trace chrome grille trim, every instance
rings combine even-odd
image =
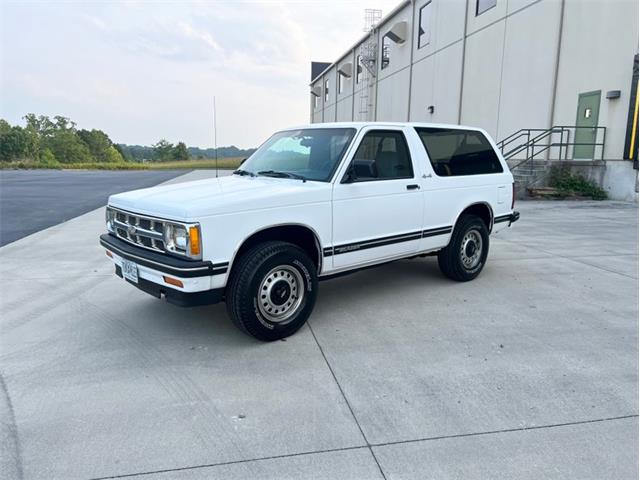
[[[116,237],[135,245],[146,249],[162,253],[167,253],[164,244],[164,221],[157,218],[133,213],[109,206],[106,207],[115,212],[114,227],[114,233]],[[148,229],[143,227],[148,225]]]
[[[138,226],[140,224],[136,222],[136,229],[135,236],[141,236],[153,239],[157,239],[162,240],[163,238],[163,234],[159,232],[152,230],[143,229],[142,227]],[[130,225],[116,220],[114,222],[116,226],[121,228],[127,230]]]

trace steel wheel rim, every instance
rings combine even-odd
[[[280,265],[269,271],[263,278],[259,287],[257,300],[258,302],[258,308],[262,316],[271,323],[281,324],[290,321],[300,309],[302,305],[304,297],[304,287],[302,275],[294,267],[287,265]]]
[[[462,239],[460,251],[460,257],[463,267],[468,270],[477,267],[481,260],[483,247],[483,240],[479,230],[472,229],[467,232]]]

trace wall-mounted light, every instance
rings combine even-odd
[[[341,65],[338,69],[338,73],[343,76],[347,78],[351,78],[353,70],[353,66],[351,62],[349,62]]]
[[[610,100],[620,98],[621,94],[621,91],[619,90],[612,90],[606,92],[606,98]]]
[[[393,25],[393,27],[387,32],[385,36],[387,37],[395,43],[400,44],[404,43],[407,37],[407,21],[402,21]]]
[[[431,114],[433,114],[435,109],[436,108],[432,105],[431,105],[427,107],[428,112]]]
[[[316,86],[311,89],[311,94],[315,96],[316,97],[320,97],[322,91],[320,86]]]

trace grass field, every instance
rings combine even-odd
[[[154,170],[177,169],[193,170],[196,169],[212,169],[216,168],[216,159],[193,159],[195,160],[164,162],[152,162],[140,163],[134,162],[112,163],[84,163],[66,164],[62,163],[50,164],[29,161],[7,162],[0,162],[0,169],[53,169],[76,170]],[[231,157],[233,158],[222,158],[217,160],[217,167],[223,169],[233,169],[237,168],[242,160],[242,158]]]

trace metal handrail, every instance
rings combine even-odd
[[[498,146],[502,149],[507,145],[511,143],[520,137],[525,136],[530,140],[530,132],[536,131],[545,132],[549,131],[551,129],[520,129],[504,139],[498,142]]]
[[[526,151],[525,158],[510,168],[514,171],[525,164],[530,163],[532,172],[534,159],[543,153],[548,152],[547,161],[552,160],[551,151],[556,148],[558,153],[557,157],[558,161],[569,160],[569,147],[586,146],[600,147],[600,159],[604,161],[604,152],[606,137],[606,127],[602,126],[591,127],[570,125],[556,125],[547,129],[535,128],[518,130],[497,143],[505,159],[510,159]],[[572,132],[576,133],[577,129],[589,129],[596,130],[594,142],[579,142],[571,141]],[[530,184],[536,183],[546,176],[546,171],[545,174],[534,179]],[[597,141],[600,131],[602,131],[602,142]],[[559,141],[553,138],[553,134],[560,136]],[[511,145],[520,140],[515,146]]]
[[[549,150],[546,148],[537,152],[536,153],[535,148],[540,146],[537,143],[555,133],[559,133],[564,134],[564,129],[549,129],[547,130],[543,130],[542,133],[536,136],[525,143],[520,145],[513,149],[505,155],[503,153],[506,159],[511,158],[525,150],[527,151],[527,155],[525,159],[514,167],[514,168],[523,163],[533,158],[543,151]],[[560,144],[544,144],[543,146],[551,145],[555,146],[558,145],[563,146],[562,140]],[[534,131],[541,131],[539,129],[531,130]],[[531,155],[529,152],[531,149]]]

